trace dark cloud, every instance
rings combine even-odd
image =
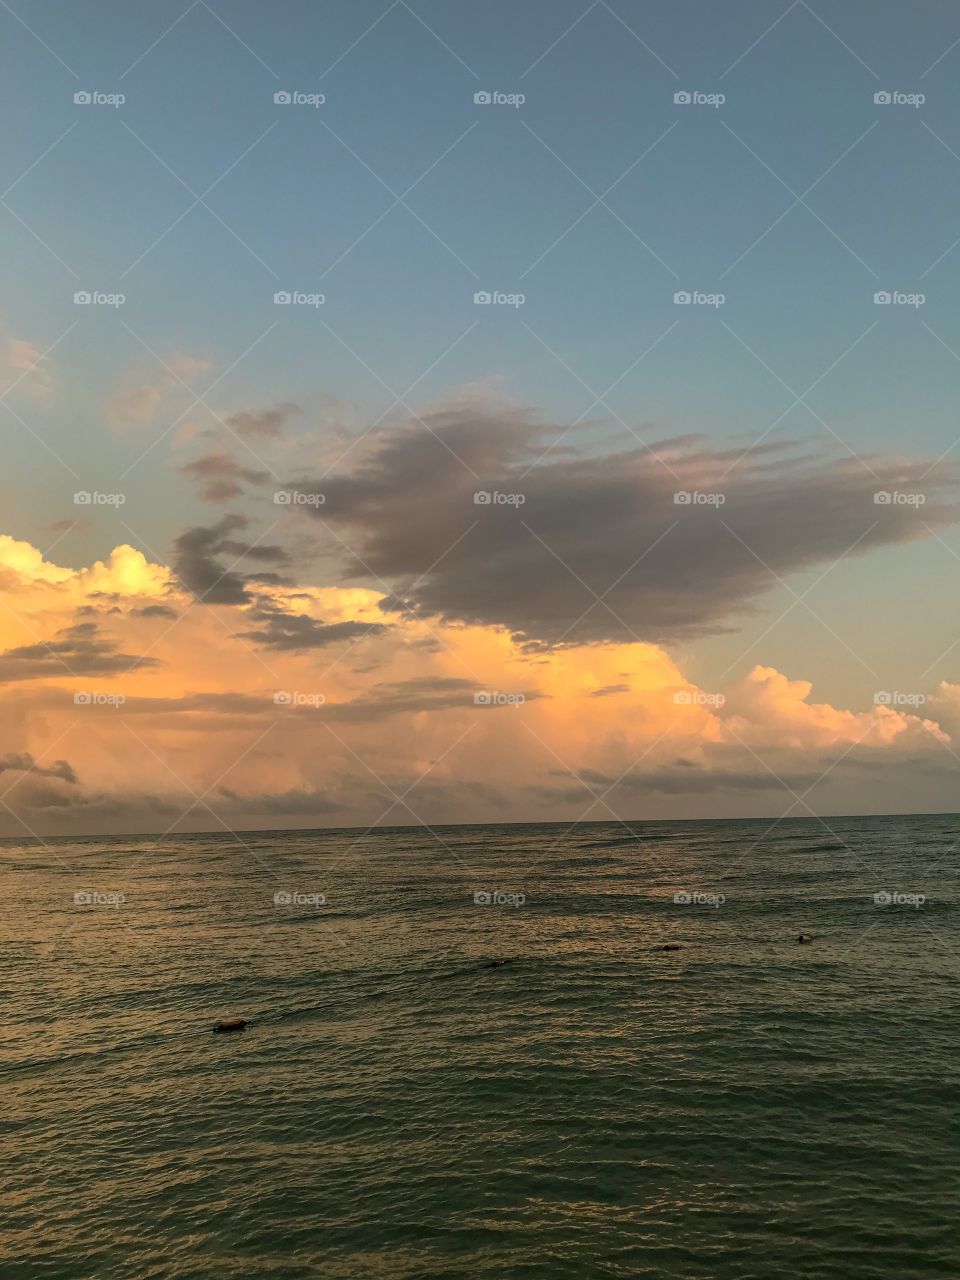
[[[141,716],[170,718],[169,723],[187,730],[236,732],[238,724],[246,719],[252,725],[266,717],[273,718],[280,714],[302,716],[306,721],[321,720],[348,723],[374,722],[388,716],[405,713],[436,712],[452,709],[475,711],[483,715],[510,715],[515,713],[510,705],[475,705],[474,695],[485,690],[471,680],[454,677],[423,677],[404,681],[381,682],[354,699],[341,702],[327,701],[316,706],[290,707],[276,702],[275,695],[283,691],[270,689],[255,693],[232,691],[193,693],[171,698],[159,697],[127,696],[123,705],[124,717]],[[68,694],[64,689],[49,688],[31,702],[32,706],[59,706]],[[528,703],[549,696],[534,689],[522,692]],[[112,708],[94,705],[88,708],[89,714],[114,715]]]
[[[728,792],[779,791],[789,797],[788,788],[800,795],[822,778],[823,771],[785,772],[776,776],[765,768],[732,770],[701,768],[686,762],[676,762],[674,766],[668,766],[645,772],[634,772],[621,779],[592,769],[580,770],[577,775],[586,785],[577,792],[573,789],[564,793],[568,799],[582,799],[589,794],[587,787],[600,794],[613,787],[621,796],[659,794],[671,795]]]
[[[285,427],[290,418],[302,412],[301,407],[293,402],[287,401],[270,408],[254,412],[240,411],[225,419],[227,425],[244,437],[276,438],[282,435]]]
[[[78,607],[75,612],[75,616],[93,616],[97,617],[122,614],[123,612],[119,605],[115,604],[97,606],[89,605],[83,605]],[[117,599],[114,595],[100,592],[92,592],[90,596],[99,600],[108,601]]]
[[[252,601],[247,586],[248,577],[236,570],[236,565],[243,560],[270,563],[285,563],[289,558],[288,553],[280,546],[251,544],[229,536],[248,525],[247,518],[237,515],[226,515],[213,526],[196,526],[185,531],[176,539],[172,568],[182,584],[207,604],[242,605]],[[217,557],[230,557],[233,562],[224,567]]]
[[[877,748],[863,744],[849,748],[838,761],[836,753],[817,753],[804,759],[805,768],[798,772],[796,752],[766,752],[767,769],[756,764],[756,758],[736,744],[706,743],[702,762],[680,757],[653,769],[632,771],[622,777],[591,768],[577,769],[572,776],[584,785],[556,789],[534,788],[545,796],[570,801],[589,799],[591,794],[609,793],[619,803],[631,796],[665,795],[669,796],[735,793],[780,792],[787,802],[819,786],[859,773],[884,773],[892,779],[910,769],[912,775],[947,776],[956,768],[936,754],[925,757],[914,752],[894,752],[887,746]],[[571,774],[553,770],[553,776],[570,778]]]
[[[718,449],[689,436],[602,456],[545,450],[561,430],[540,425],[522,410],[471,404],[424,414],[425,430],[416,424],[386,433],[351,474],[289,482],[290,489],[324,494],[323,506],[301,506],[307,516],[329,524],[352,550],[344,566],[346,580],[370,579],[395,594],[384,603],[453,621],[504,626],[526,643],[547,645],[639,639],[661,643],[723,630],[752,608],[779,577],[875,548],[917,539],[960,516],[953,498],[958,472],[950,465],[880,457],[816,456],[792,444],[763,442],[743,457],[743,449]],[[875,493],[922,493],[925,504],[875,503]],[[522,504],[473,502],[477,492],[522,496]],[[674,501],[677,494],[722,494],[723,504]]]
[[[420,813],[426,809],[437,826],[450,822],[457,825],[467,807],[485,815],[502,813],[509,804],[509,799],[502,790],[482,780],[470,779],[456,779],[440,780],[404,775],[390,779],[391,791],[377,791],[375,800],[390,810],[389,823],[421,822]],[[405,796],[404,802],[396,804],[397,796]]]
[[[626,684],[621,683],[604,686],[591,691],[589,697],[598,698],[630,692],[630,686]]]
[[[228,808],[230,812],[251,816],[260,814],[281,815],[317,815],[333,813],[344,810],[344,804],[330,797],[329,793],[307,788],[292,789],[285,792],[246,794],[221,786],[218,790],[219,795],[229,802]]]
[[[324,647],[341,641],[354,639],[361,636],[380,634],[386,629],[383,625],[350,621],[328,624],[306,615],[288,612],[267,600],[258,600],[248,615],[251,621],[260,624],[259,628],[241,633],[246,637],[270,649],[297,652]]]
[[[140,668],[160,666],[157,659],[133,655],[119,651],[111,641],[102,637],[95,623],[85,622],[75,624],[58,632],[53,640],[17,647],[0,654],[0,681],[17,681],[50,677],[98,675],[111,676]]]
[[[247,575],[247,582],[251,584],[261,584],[275,586],[285,586],[290,584],[293,580],[287,575],[283,575],[270,571],[263,571]]]
[[[244,467],[232,456],[222,451],[211,451],[199,458],[180,467],[181,473],[200,484],[200,497],[212,501],[225,501],[243,494],[243,485],[259,485],[270,479],[267,471]]]
[[[172,607],[161,604],[152,604],[141,608],[132,610],[133,616],[149,618],[156,617],[175,619],[179,616]]]
[[[471,708],[481,714],[514,713],[511,706],[475,706],[474,695],[485,691],[472,681],[454,677],[425,677],[403,681],[378,683],[363,695],[348,702],[327,705],[324,710],[328,719],[347,722],[373,721],[392,714]],[[537,690],[523,691],[522,696],[526,702],[537,700],[546,696]]]
[[[44,777],[55,778],[73,784],[78,781],[74,770],[66,760],[57,760],[46,766],[39,766],[29,752],[21,753],[9,753],[0,757],[0,773],[8,771],[29,773],[36,777]]]
[[[42,811],[47,820],[61,817],[67,819],[72,830],[78,820],[95,821],[123,817],[138,823],[158,817],[167,818],[183,815],[186,805],[182,800],[139,792],[129,792],[125,794],[111,794],[100,792],[86,792],[59,787],[54,783],[32,785],[28,779],[16,792],[17,809]]]

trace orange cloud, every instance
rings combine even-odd
[[[685,815],[699,795],[730,795],[741,811],[781,812],[844,751],[846,764],[936,757],[950,741],[947,729],[908,710],[883,705],[856,712],[810,701],[811,685],[761,665],[718,695],[696,689],[664,648],[644,643],[594,645],[530,652],[497,627],[447,625],[382,607],[380,591],[258,583],[249,603],[209,608],[181,588],[169,568],[124,545],[90,567],[74,570],[48,562],[31,544],[0,536],[0,576],[6,605],[0,613],[0,756],[35,762],[15,773],[5,802],[30,830],[158,830],[181,821],[186,829],[246,826],[366,825],[386,814],[390,823],[516,819]],[[960,698],[944,691],[943,706],[960,706]],[[17,832],[17,823],[4,809],[5,829]]]

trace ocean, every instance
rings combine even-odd
[[[957,1218],[960,902],[957,877],[960,816],[561,824],[246,833],[3,841],[0,1057],[6,1140],[0,1269],[4,1276],[186,1280],[233,1277],[411,1280],[485,1277],[906,1280],[960,1276]],[[243,1032],[212,1034],[214,1023],[248,1018]]]

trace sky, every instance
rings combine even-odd
[[[0,10],[7,65],[0,101],[11,122],[3,143],[0,278],[0,835],[476,822],[817,815],[954,810],[960,746],[958,467],[960,133],[956,114],[960,15],[949,3],[570,0],[414,0],[13,3]]]

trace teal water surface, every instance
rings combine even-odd
[[[960,1275],[957,1217],[960,906],[957,878],[960,817],[768,821],[500,826],[257,833],[0,842],[3,867],[0,1053],[7,1154],[0,1268],[5,1276],[165,1278],[326,1277],[330,1280],[519,1277],[643,1277],[724,1280],[782,1277],[903,1280]],[[242,1033],[212,1035],[218,1019],[252,1019]]]

